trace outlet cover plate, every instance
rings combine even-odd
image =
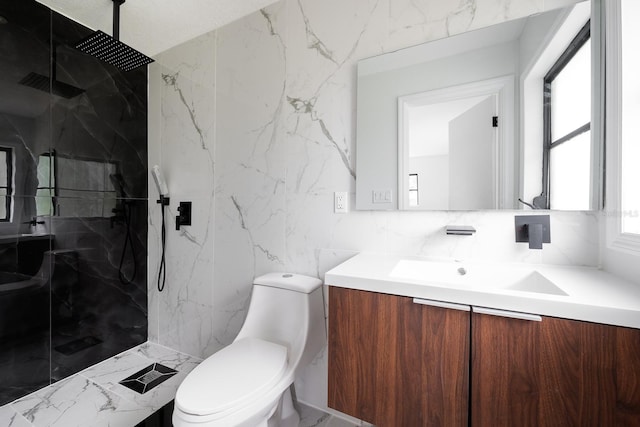
[[[334,213],[348,213],[348,192],[334,192]]]

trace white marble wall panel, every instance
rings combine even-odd
[[[218,166],[215,174],[216,192],[215,224],[216,228],[214,274],[214,351],[230,343],[240,329],[245,317],[253,278],[266,272],[284,269],[285,217],[285,151],[282,114],[285,97],[286,75],[285,28],[279,19],[282,4],[277,4],[221,29],[218,33],[217,97],[218,115],[216,158]]]
[[[151,82],[151,90],[161,90],[159,155],[172,191],[172,209],[180,190],[208,201],[209,192],[194,190],[205,182],[214,195],[211,211],[197,214],[208,215],[206,223],[195,223],[190,235],[198,244],[170,230],[169,291],[158,299],[158,342],[203,357],[231,342],[246,315],[252,278],[268,271],[285,269],[323,277],[326,271],[359,250],[472,259],[592,265],[598,264],[598,216],[575,212],[551,213],[552,242],[539,252],[514,242],[513,212],[351,212],[345,215],[333,214],[333,191],[355,192],[355,68],[359,59],[566,4],[572,0],[458,0],[450,2],[431,0],[284,0],[216,31],[206,39],[188,43],[171,51],[158,65],[174,78]],[[297,381],[298,398],[316,406],[326,405],[326,360],[322,353]],[[446,236],[443,228],[448,224],[473,224],[479,232],[470,237]],[[201,61],[215,55],[211,68],[201,73]],[[150,269],[157,264],[157,253],[150,244]],[[149,233],[157,238],[157,215],[153,217]]]
[[[150,145],[149,164],[159,164],[169,187],[171,203],[166,210],[166,286],[161,294],[156,290],[160,250],[160,205],[150,204],[149,255],[150,339],[192,355],[203,356],[211,346],[213,305],[212,292],[213,275],[215,134],[215,81],[216,33],[211,33],[198,38],[158,56],[149,71],[150,87]],[[180,231],[175,231],[175,218],[179,201],[192,201],[192,225],[182,227]],[[151,179],[149,192],[151,200],[157,196],[157,191]]]

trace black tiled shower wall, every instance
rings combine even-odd
[[[0,38],[0,145],[12,148],[12,212],[10,220],[0,222],[0,405],[54,382],[146,340],[147,336],[147,78],[146,67],[126,73],[75,50],[73,45],[92,31],[31,0],[0,0]],[[54,159],[55,198],[43,196],[37,168],[44,154]],[[45,78],[44,91],[19,83],[25,76]],[[55,211],[42,214],[42,206],[55,206]],[[75,88],[76,96],[69,96],[69,87]]]

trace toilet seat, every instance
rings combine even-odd
[[[175,400],[175,407],[186,414],[198,416],[214,415],[240,407],[255,399],[277,384],[281,379],[287,367],[287,347],[257,338],[245,338],[235,342],[206,359],[191,372],[178,389]]]

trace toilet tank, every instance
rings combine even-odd
[[[310,362],[326,343],[326,328],[322,287],[322,281],[316,278],[302,275],[286,273],[270,273],[259,277],[254,280],[250,304],[246,319],[235,341],[247,337],[259,338],[286,346],[289,351],[289,364],[295,368],[302,367]]]

